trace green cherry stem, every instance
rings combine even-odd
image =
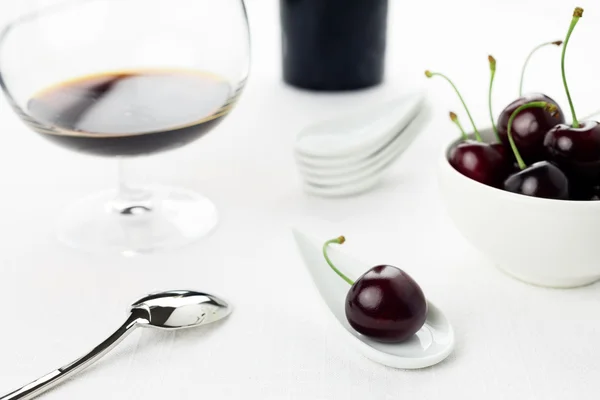
[[[572,33],[579,20],[583,15],[583,8],[577,7],[574,11],[572,20],[564,43],[561,60],[561,66],[563,83],[565,88],[569,103],[573,119],[572,125],[575,129],[580,127],[579,121],[577,119],[574,107],[566,79],[565,68],[565,58],[567,46],[570,39]]]
[[[491,75],[490,82],[488,99],[489,111],[493,129],[497,139],[500,144],[501,141],[497,127],[495,123],[494,118],[492,103],[492,97],[493,87],[496,71],[496,62],[495,58],[491,55],[489,55],[488,58],[490,66]]]
[[[542,108],[546,110],[555,117],[557,115],[558,109],[556,105],[550,103],[544,102],[530,102],[519,107],[512,113],[509,119],[508,124],[507,133],[510,145],[513,152],[518,163],[519,168],[522,170],[526,168],[527,166],[522,158],[514,141],[512,134],[512,127],[514,120],[518,115],[518,114],[524,110],[532,108]]]
[[[344,236],[339,237],[328,241],[324,244],[323,249],[323,254],[326,261],[329,265],[334,271],[339,276],[350,285],[354,285],[354,282],[346,276],[333,264],[328,255],[327,251],[330,244],[342,244],[346,241]]]
[[[534,48],[529,54],[522,68],[521,75],[519,91],[519,97],[523,97],[523,90],[525,73],[530,60],[535,53],[542,48],[552,45],[559,47],[563,44],[563,42],[559,40],[558,41],[548,42],[539,45]]]
[[[425,73],[426,77],[431,78],[435,76],[438,76],[446,80],[452,87],[458,96],[462,104],[466,111],[474,130],[475,138],[476,136],[477,141],[482,142],[481,136],[477,128],[470,112],[462,96],[452,81],[448,77],[443,74],[434,72],[427,70]]]
[[[454,112],[450,112],[450,118],[453,123],[455,123],[461,132],[461,136],[463,140],[468,140],[468,137],[458,118],[458,117]]]

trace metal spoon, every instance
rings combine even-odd
[[[75,361],[15,391],[0,398],[0,400],[30,400],[85,369],[105,355],[118,345],[122,340],[136,328],[141,327],[147,327],[166,330],[176,330],[201,326],[223,319],[231,313],[231,308],[226,302],[214,296],[202,292],[183,291],[171,291],[152,294],[137,301],[129,307],[130,315],[123,325],[118,329],[107,339],[87,354]]]

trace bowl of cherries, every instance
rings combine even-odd
[[[600,280],[600,247],[597,243],[600,233],[600,136],[600,124],[595,121],[581,121],[577,118],[566,80],[565,55],[572,32],[583,14],[583,9],[577,7],[574,12],[565,41],[550,42],[546,45],[562,46],[561,64],[563,81],[573,121],[567,124],[562,108],[550,97],[541,93],[523,94],[505,108],[496,120],[492,111],[491,95],[497,63],[493,57],[489,57],[491,75],[489,97],[489,104],[492,127],[481,131],[477,129],[462,97],[450,79],[439,73],[427,71],[426,76],[430,78],[438,76],[448,81],[457,93],[474,128],[471,134],[466,133],[456,115],[451,112],[451,120],[460,128],[461,136],[445,148],[439,163],[439,180],[442,199],[451,218],[462,235],[501,269],[519,280],[540,286],[565,288],[583,286]]]

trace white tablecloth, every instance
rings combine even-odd
[[[252,77],[238,108],[214,133],[185,149],[140,161],[140,167],[157,181],[184,186],[208,194],[220,207],[222,221],[213,237],[188,248],[148,257],[131,258],[90,256],[62,247],[52,236],[55,215],[73,199],[113,185],[115,166],[108,160],[84,157],[51,145],[24,127],[2,99],[0,106],[0,181],[0,393],[7,392],[73,359],[96,344],[121,323],[127,304],[138,296],[155,290],[190,287],[220,294],[236,306],[233,316],[217,328],[173,334],[143,330],[136,332],[101,363],[47,395],[46,399],[443,399],[597,399],[600,388],[600,290],[598,285],[567,291],[541,289],[522,284],[498,271],[462,239],[445,215],[436,187],[435,164],[445,143],[458,135],[446,117],[450,109],[463,112],[454,94],[442,80],[425,81],[423,69],[442,70],[457,81],[481,126],[487,125],[488,51],[499,60],[495,112],[517,96],[520,67],[529,50],[540,42],[563,38],[575,4],[588,8],[573,38],[568,65],[571,88],[580,115],[599,107],[597,72],[600,62],[596,49],[600,32],[600,7],[590,0],[578,3],[532,0],[470,0],[414,2],[392,0],[387,82],[382,88],[354,94],[332,95],[305,93],[284,86],[280,78],[277,0],[248,0],[254,47]],[[443,309],[456,329],[456,351],[444,362],[428,370],[404,371],[389,369],[364,359],[336,336],[337,330],[316,296],[287,229],[306,215],[334,222],[349,239],[347,249],[374,263],[392,263],[405,269],[420,283],[430,299]],[[377,189],[362,196],[337,200],[309,197],[301,191],[290,151],[297,130],[316,119],[396,95],[418,87],[428,88],[434,111],[430,124]],[[526,89],[544,91],[568,109],[560,79],[559,50],[546,48],[531,62]],[[0,16],[13,16],[24,4],[15,0],[1,0]]]

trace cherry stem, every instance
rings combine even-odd
[[[575,129],[581,127],[577,118],[572,100],[569,89],[567,84],[565,70],[565,58],[567,46],[570,39],[572,33],[579,20],[583,15],[583,9],[578,7],[577,7],[574,12],[572,20],[564,43],[561,60],[562,77],[563,81],[570,107],[573,119],[572,125]]]
[[[450,112],[450,117],[451,121],[455,123],[461,132],[461,136],[463,140],[468,140],[468,137],[458,118],[458,117],[454,112]]]
[[[557,106],[553,104],[545,102],[530,102],[519,107],[512,113],[509,119],[507,132],[510,145],[512,149],[516,159],[521,170],[525,169],[527,166],[522,158],[514,141],[512,134],[512,126],[514,121],[518,114],[524,110],[534,108],[542,108],[549,112],[552,116],[556,116],[558,112]]]
[[[477,141],[482,142],[481,136],[477,128],[470,112],[462,96],[452,81],[448,77],[443,74],[429,71],[426,71],[425,74],[429,79],[434,76],[438,76],[446,80],[452,87],[458,96],[462,104],[466,111],[474,130],[474,133]]]
[[[350,285],[354,285],[354,282],[346,276],[333,264],[328,255],[327,250],[330,244],[342,244],[346,241],[344,235],[339,237],[328,241],[324,244],[323,249],[323,254],[327,263],[334,271],[339,276]]]
[[[535,53],[542,48],[552,45],[560,47],[563,43],[563,42],[559,40],[560,41],[547,42],[539,45],[534,48],[530,53],[526,59],[526,60],[522,68],[521,75],[520,85],[519,90],[519,97],[522,97],[523,95],[524,78],[526,70],[530,60]]]
[[[488,58],[490,66],[491,76],[489,90],[488,102],[489,108],[490,117],[492,124],[493,129],[497,139],[500,144],[501,141],[497,127],[495,123],[494,118],[492,103],[492,95],[493,87],[496,71],[496,61],[494,57],[490,55]]]

